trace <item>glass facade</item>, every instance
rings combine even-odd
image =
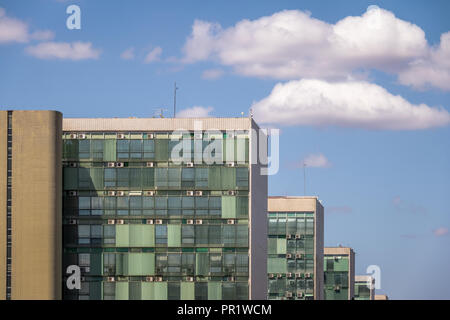
[[[371,292],[370,285],[371,287],[370,281],[355,281],[354,292],[354,300],[371,300]]]
[[[314,212],[270,212],[268,222],[268,299],[281,299],[304,300],[314,299],[314,257],[315,253],[314,249],[315,233],[314,229],[315,219]]]
[[[325,255],[324,258],[324,287],[325,291],[324,296],[325,300],[349,300],[349,285],[350,265],[349,256],[343,255]]]
[[[249,195],[248,132],[230,138],[224,133],[219,140],[222,147],[214,151],[216,156],[225,157],[230,145],[235,151],[239,144],[244,145],[245,154],[234,152],[234,162],[225,164],[185,163],[177,165],[170,161],[171,152],[178,142],[171,141],[171,134],[162,132],[96,132],[77,134],[67,132],[63,135],[64,231],[64,275],[68,264],[81,266],[81,290],[64,290],[64,299],[134,299],[138,300],[159,299],[248,299],[249,253]],[[202,150],[208,147],[210,141],[202,141]],[[189,134],[190,141],[193,145],[194,134]]]

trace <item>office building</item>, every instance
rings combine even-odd
[[[389,300],[388,296],[384,294],[379,294],[374,296],[374,300]]]
[[[324,296],[325,300],[352,300],[354,293],[355,260],[354,250],[348,247],[324,247],[324,290],[325,288]]]
[[[266,299],[267,273],[267,176],[261,174],[262,167],[257,158],[258,136],[251,133],[259,127],[250,118],[158,119],[63,119],[63,176],[64,198],[63,214],[64,240],[64,270],[71,265],[81,266],[81,290],[64,288],[64,299]],[[224,163],[211,163],[204,158],[206,154]],[[179,153],[180,141],[188,148]],[[179,155],[184,162],[175,161]]]
[[[356,276],[355,277],[354,296],[354,300],[374,300],[375,296],[375,280],[372,276],[368,275],[358,275]]]
[[[62,115],[55,111],[0,111],[0,300],[61,299],[61,237],[62,195],[61,159]]]
[[[268,299],[323,300],[323,253],[324,231],[324,209],[317,197],[269,197],[268,202],[268,271]]]

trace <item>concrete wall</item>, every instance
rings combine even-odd
[[[6,236],[7,238],[6,229],[6,209],[7,201],[6,203],[7,181],[7,111],[0,111],[0,299],[3,300],[6,298]]]
[[[250,230],[249,238],[250,248],[250,273],[249,277],[250,285],[250,290],[249,295],[252,300],[267,300],[267,209],[268,175],[261,175],[261,170],[264,166],[257,164],[252,164],[250,171],[250,197],[249,210],[250,214],[249,218]],[[253,140],[256,137],[250,137],[250,163],[257,162],[251,160],[258,159],[254,148],[251,148],[258,142]],[[256,124],[252,120],[252,128],[259,129]]]
[[[62,205],[62,114],[54,111],[13,111],[12,127],[13,137],[12,160],[12,299],[61,299],[61,267],[62,245],[61,233]]]

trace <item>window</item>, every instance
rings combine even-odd
[[[188,244],[194,244],[195,242],[195,240],[194,225],[182,225],[182,243],[183,245]]]
[[[248,168],[236,168],[236,186],[239,187],[244,188],[248,188]]]
[[[156,225],[155,228],[155,243],[158,244],[167,244],[167,225]]]
[[[195,178],[194,173],[195,175],[195,169],[193,168],[182,168],[181,181],[181,187],[186,188],[194,188],[195,184]]]
[[[195,187],[198,188],[207,188],[208,186],[208,168],[196,168],[195,173]]]

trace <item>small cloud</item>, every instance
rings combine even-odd
[[[332,206],[328,207],[325,209],[325,213],[330,214],[351,214],[353,211],[351,207],[349,206],[343,205],[345,206]]]
[[[176,114],[177,118],[205,118],[210,117],[210,112],[212,112],[214,108],[210,107],[194,106],[193,107],[181,110],[181,111]]]
[[[220,78],[224,73],[225,72],[221,69],[210,69],[206,70],[202,73],[202,77],[203,79],[212,80]]]
[[[397,196],[393,198],[392,202],[396,211],[400,212],[401,213],[405,213],[417,215],[426,215],[428,211],[427,210],[424,206],[404,201],[401,197]]]
[[[97,59],[101,52],[99,49],[93,49],[91,42],[74,42],[70,43],[66,42],[45,42],[36,45],[27,47],[25,51],[30,55],[40,59],[50,59],[73,60]]]
[[[445,236],[448,235],[449,231],[449,229],[444,227],[440,227],[438,228],[434,230],[433,229],[433,234],[437,237]]]
[[[318,168],[329,167],[332,165],[326,157],[323,154],[320,153],[316,154],[310,154],[306,156],[303,160],[301,164],[306,166],[307,167],[316,167]]]
[[[132,47],[125,50],[125,51],[121,53],[120,57],[125,60],[131,60],[135,58],[134,48]]]
[[[146,56],[144,60],[145,63],[150,63],[161,60],[160,59],[160,57],[162,53],[162,48],[158,46],[151,50]]]

